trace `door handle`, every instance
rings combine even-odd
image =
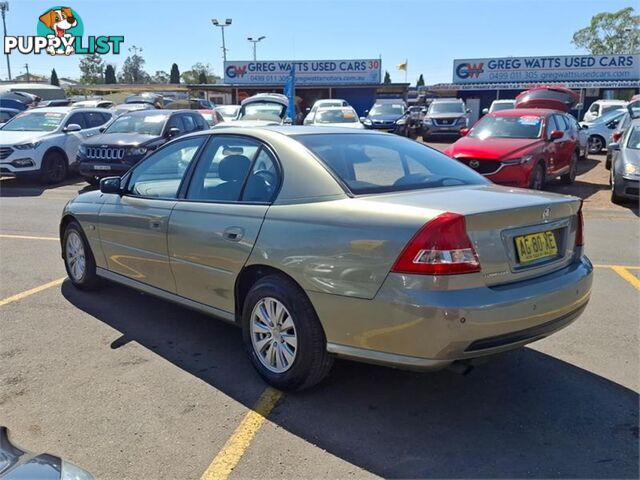
[[[244,229],[240,227],[229,227],[224,230],[223,235],[223,239],[236,242],[241,240],[244,235]]]
[[[156,230],[160,230],[162,226],[162,221],[160,220],[150,220],[149,223],[149,227],[152,229]]]

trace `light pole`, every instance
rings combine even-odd
[[[227,51],[225,43],[224,29],[232,24],[232,19],[228,18],[226,18],[224,24],[220,22],[216,19],[211,20],[213,25],[221,28],[222,34],[222,42],[223,58],[223,62],[227,62],[226,53]]]
[[[266,38],[266,36],[261,36],[256,39],[252,37],[248,37],[247,39],[248,41],[253,43],[253,59],[254,63],[257,59],[256,54],[256,47],[257,43],[258,43]]]
[[[0,2],[0,12],[2,17],[4,32],[4,33],[5,38],[7,34],[5,17],[6,13],[9,9],[9,3],[6,1],[2,1],[4,2]],[[8,75],[9,80],[12,80],[10,62],[9,55],[7,52],[6,56]]]

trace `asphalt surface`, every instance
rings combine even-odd
[[[242,351],[240,330],[191,311],[111,283],[94,293],[79,292],[67,281],[3,304],[4,300],[66,276],[57,237],[59,216],[64,204],[86,186],[79,181],[48,189],[10,179],[0,180],[0,423],[8,426],[18,444],[35,451],[45,451],[65,457],[103,479],[198,479],[220,453],[239,456],[229,478],[340,478],[509,477],[638,478],[638,393],[640,388],[638,326],[640,269],[618,267],[640,267],[638,210],[631,205],[617,207],[600,200],[585,202],[586,251],[597,266],[592,300],[581,318],[563,331],[523,349],[495,358],[464,377],[449,371],[419,374],[337,360],[329,378],[313,390],[283,396],[253,437],[240,425],[266,389]],[[600,155],[582,173],[573,192],[553,183],[549,188],[567,193],[605,192],[605,188],[580,186],[606,178]],[[227,448],[239,428],[242,447]]]

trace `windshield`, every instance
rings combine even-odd
[[[9,131],[53,131],[60,125],[65,116],[65,113],[41,112],[28,112],[17,115],[2,127],[2,130]]]
[[[314,119],[314,123],[354,123],[358,121],[358,119],[354,111],[350,109],[333,109],[331,110],[319,110]]]
[[[297,140],[305,146],[332,170],[335,175],[355,194],[377,193],[451,186],[489,184],[484,177],[438,151],[414,141],[390,135],[350,134],[312,134],[294,136]]]
[[[167,115],[151,113],[147,115],[122,115],[109,126],[104,133],[135,133],[158,136],[161,132],[168,117]]]
[[[253,102],[242,106],[239,119],[244,120],[259,120],[280,122],[285,117],[286,107],[278,103],[270,102]]]
[[[238,112],[239,108],[238,106],[221,106],[216,108],[216,109],[225,119],[234,118],[236,117]]]
[[[629,136],[626,146],[627,148],[635,150],[640,150],[640,127],[635,126],[633,129],[630,133]]]
[[[610,109],[607,113],[602,115],[596,119],[596,123],[607,123],[612,120],[621,117],[625,112],[626,114],[626,109],[621,109],[618,105],[612,110]]]
[[[511,102],[508,102],[492,103],[490,111],[490,113],[503,110],[513,109],[515,104],[515,101]]]
[[[377,104],[373,106],[370,112],[370,115],[396,115],[400,116],[403,115],[405,110],[403,104],[394,104],[388,103],[390,104]]]
[[[432,103],[429,109],[429,113],[434,114],[449,113],[453,113],[460,114],[465,113],[464,104],[460,102],[438,102],[436,103]]]
[[[488,116],[480,120],[472,129],[469,134],[470,137],[483,139],[488,138],[511,138],[534,139],[540,137],[542,128],[542,118],[538,116],[530,115],[524,116],[502,116],[498,117]]]

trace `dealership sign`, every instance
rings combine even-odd
[[[640,80],[640,54],[622,54],[620,55],[588,55],[566,56],[522,57],[488,58],[474,59],[455,59],[453,67],[453,83],[493,83],[573,81],[607,81]]]
[[[381,59],[360,59],[358,60],[327,60],[293,61],[228,61],[224,63],[224,80],[226,84],[249,85],[283,85],[291,71],[294,67],[297,85],[337,85],[376,84],[381,82]]]

